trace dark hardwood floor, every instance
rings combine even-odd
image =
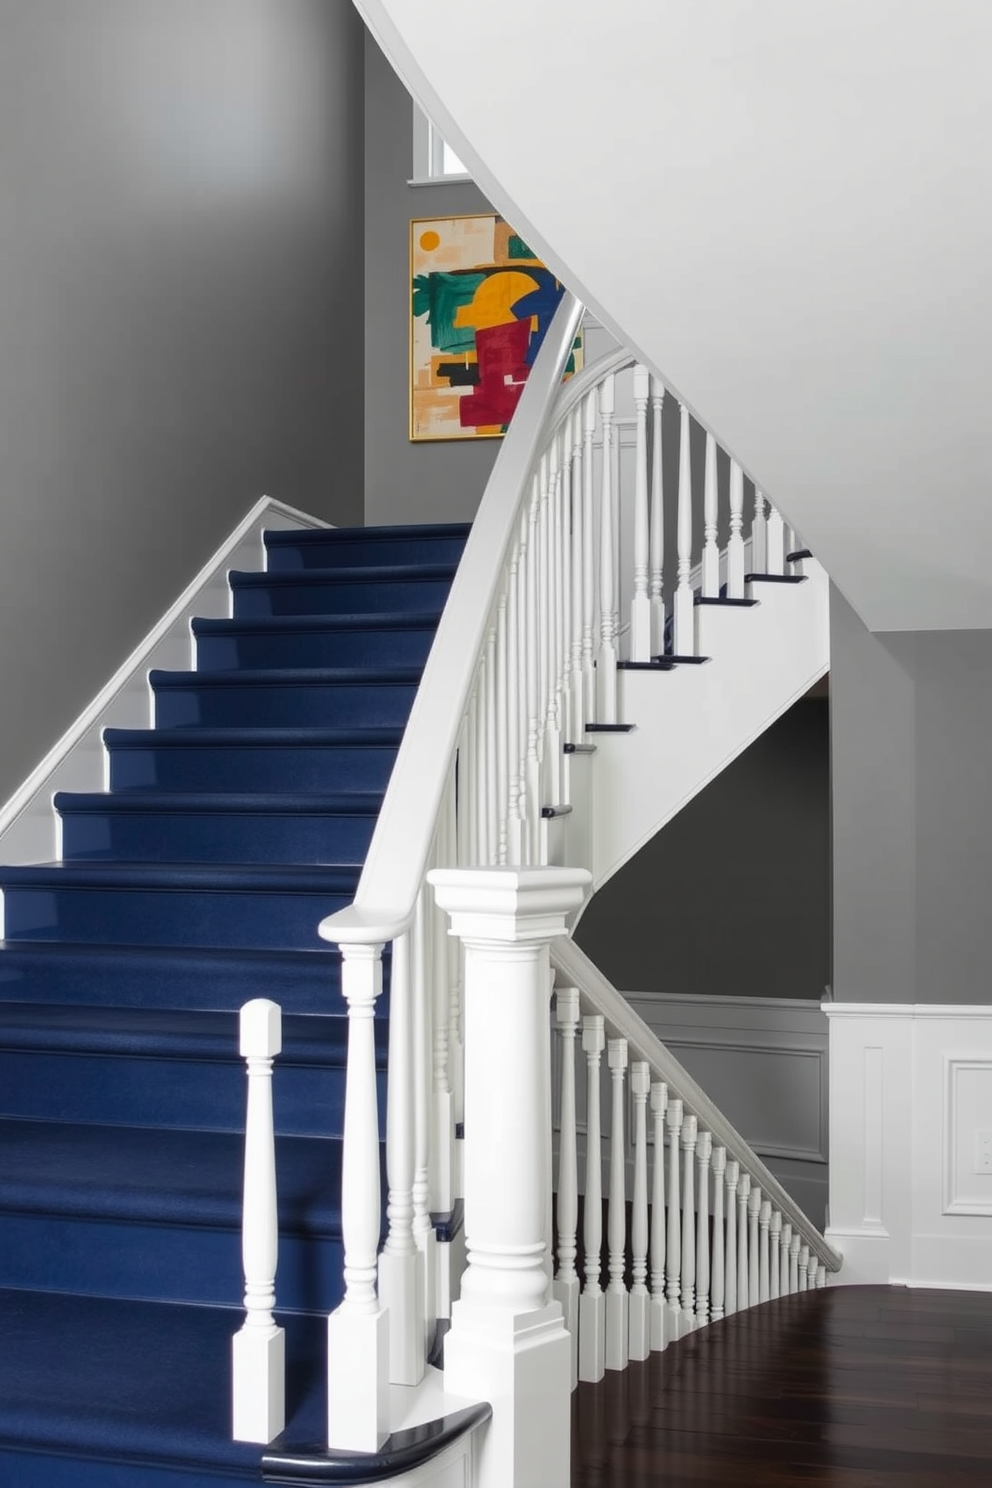
[[[928,1488],[980,1485],[992,1488],[992,1294],[883,1287],[838,1286],[777,1300],[711,1326],[622,1373],[609,1372],[599,1386],[580,1384],[573,1398],[572,1486],[576,1488],[695,1488],[701,1485],[835,1485],[839,1488]]]

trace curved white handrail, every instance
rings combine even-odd
[[[555,389],[559,386],[578,330],[583,306],[567,291],[546,335],[497,458],[450,591],[393,770],[353,904],[325,919],[319,927],[322,938],[336,943],[383,944],[408,929],[423,882],[443,794],[507,554],[517,529],[521,499],[549,424],[548,408],[556,418]]]

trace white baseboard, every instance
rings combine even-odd
[[[264,567],[263,529],[323,528],[329,524],[266,496],[254,505],[171,607],[165,612],[105,686],[73,722],[60,739],[0,809],[0,860],[11,865],[51,860],[60,856],[59,823],[51,802],[56,791],[98,791],[106,788],[106,763],[101,734],[106,727],[143,728],[151,724],[148,672],[157,668],[182,670],[193,666],[190,622],[194,616],[223,618],[230,613],[230,593],[226,574],[232,569],[258,570]]]
[[[844,1004],[825,1004],[830,1030],[830,1241],[845,1254],[843,1280],[992,1290],[992,1172],[976,1172],[976,1132],[992,1130],[992,1007],[985,1005]]]

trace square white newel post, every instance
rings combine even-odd
[[[548,1301],[547,1222],[551,1191],[550,992],[549,942],[566,932],[566,917],[580,906],[591,877],[586,871],[551,868],[438,869],[427,875],[465,948],[464,1021],[465,1069],[465,1228],[468,1263],[445,1343],[445,1389],[450,1393],[490,1401],[494,1416],[482,1441],[477,1488],[567,1488],[569,1481],[571,1346],[559,1301]]]
[[[388,1313],[380,1307],[376,1289],[377,1257],[381,1215],[379,1138],[374,1037],[374,1005],[382,987],[381,943],[369,944],[342,944],[342,991],[348,1005],[348,1044],[342,1168],[342,1215],[345,1297],[328,1321],[328,1446],[358,1451],[379,1451],[388,1434],[389,1377]]]

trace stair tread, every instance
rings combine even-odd
[[[348,865],[275,865],[188,863],[96,862],[76,861],[7,866],[0,868],[0,883],[10,887],[34,885],[52,888],[60,887],[181,890],[197,889],[202,892],[230,890],[274,889],[281,892],[342,893],[356,888],[361,869]]]
[[[230,1397],[221,1382],[229,1377],[231,1337],[244,1319],[240,1309],[77,1296],[68,1294],[0,1289],[0,1330],[6,1345],[0,1352],[0,1438],[7,1447],[39,1448],[84,1457],[117,1458],[157,1465],[213,1466],[246,1475],[257,1473],[261,1447],[230,1441]],[[325,1377],[320,1355],[326,1346],[326,1319],[285,1314],[277,1319],[286,1327],[289,1357],[287,1431],[308,1435],[318,1390],[312,1387],[305,1411],[300,1376],[305,1373],[314,1381]]]
[[[239,1228],[242,1221],[244,1136],[236,1132],[144,1126],[96,1125],[1,1118],[0,1123],[0,1206],[5,1212],[38,1213],[82,1219],[114,1219],[134,1223]],[[334,1137],[276,1136],[280,1226],[284,1233],[337,1236],[340,1228],[341,1141]]]
[[[356,583],[384,583],[414,580],[440,580],[452,578],[458,567],[458,561],[453,559],[448,561],[435,560],[402,564],[384,564],[349,567],[334,567],[284,571],[230,570],[228,576],[232,589],[245,588],[286,587]]]
[[[252,814],[377,816],[382,804],[383,792],[356,791],[350,792],[330,791],[326,793],[232,792],[171,792],[156,790],[122,792],[56,792],[53,803],[59,811],[143,813],[160,812],[169,815],[176,813],[239,813]]]
[[[103,736],[106,743],[115,747],[183,748],[193,745],[227,748],[242,746],[276,745],[301,748],[334,746],[338,745],[396,747],[401,742],[404,730],[402,726],[269,728],[261,727],[214,727],[191,726],[180,729],[136,729],[106,728]]]
[[[441,612],[441,606],[434,609],[384,612],[378,611],[320,615],[300,615],[224,618],[193,618],[192,629],[195,636],[244,634],[249,635],[311,633],[323,631],[435,629]]]
[[[408,537],[414,540],[428,540],[435,537],[445,538],[468,537],[471,530],[471,522],[400,524],[385,524],[362,526],[337,526],[322,528],[265,530],[263,535],[266,545],[292,545],[299,543],[347,542],[355,540],[400,539]]]
[[[366,665],[351,667],[316,668],[243,668],[172,671],[156,669],[149,672],[149,682],[154,688],[197,687],[306,686],[331,687],[342,684],[366,687],[381,685],[418,685],[424,669],[419,666],[385,667]]]

